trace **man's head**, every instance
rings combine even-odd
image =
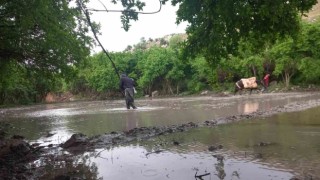
[[[126,77],[126,74],[124,73],[122,73],[120,77]]]

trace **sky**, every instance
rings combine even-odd
[[[123,29],[120,17],[121,13],[107,12],[92,12],[91,19],[96,22],[100,23],[101,27],[100,32],[103,34],[98,37],[105,49],[110,52],[117,52],[122,51],[129,45],[133,46],[135,44],[139,43],[141,38],[143,37],[147,40],[150,38],[154,39],[159,38],[174,33],[185,33],[185,29],[188,23],[184,22],[179,25],[175,24],[176,18],[176,12],[178,7],[171,6],[170,2],[162,6],[161,12],[154,14],[139,14],[139,21],[131,21],[131,27],[127,32]],[[145,0],[146,4],[144,8],[144,12],[153,12],[159,10],[160,5],[158,0]],[[101,9],[105,9],[98,0],[92,0],[88,7],[88,8]],[[101,0],[109,10],[120,10],[121,6],[117,6],[110,3],[109,4],[110,0],[106,2]],[[94,53],[102,51],[101,47],[98,46],[94,48]]]

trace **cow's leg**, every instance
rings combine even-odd
[[[235,96],[236,94],[239,90],[240,89],[236,86],[235,85],[234,94]]]
[[[235,90],[234,95],[239,91],[240,96],[241,94],[241,92],[243,88],[243,84],[241,80],[240,80],[236,82],[235,85]]]

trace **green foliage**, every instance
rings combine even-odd
[[[211,81],[212,84],[213,80],[212,71],[208,63],[204,57],[198,57],[190,61],[191,67],[191,73],[190,71],[191,78],[188,83],[188,87],[189,91],[194,92],[192,93],[198,92],[204,89],[210,87],[208,86]]]
[[[320,21],[313,23],[303,23],[301,36],[299,36],[299,41],[297,50],[301,59],[299,66],[298,64],[298,69],[301,73],[301,81],[303,81],[311,83],[320,83],[320,68],[319,70],[320,64],[320,50],[319,52],[320,46]]]
[[[70,82],[70,88],[74,93],[89,92],[119,92],[119,77],[115,72],[111,63],[108,59],[105,54],[101,52],[102,53],[95,54],[88,58],[80,64],[77,68],[77,77]],[[111,53],[110,55],[118,69],[122,72],[127,73],[131,73],[134,75],[134,69],[136,65],[136,58],[132,57],[131,53],[124,52],[122,53]]]
[[[0,70],[1,77],[7,77],[5,78],[1,78],[0,85],[0,104],[12,104],[19,103],[24,104],[31,101],[29,98],[34,94],[30,94],[28,93],[32,93],[32,86],[30,82],[31,81],[25,80],[27,72],[26,71],[23,67],[18,64],[11,62],[10,63],[6,63],[5,66],[1,66],[1,72]]]
[[[182,46],[184,41],[183,36],[178,34],[179,35],[174,35],[170,38],[169,42],[169,46],[170,48],[175,50],[180,49],[181,49]]]
[[[0,2],[0,63],[1,67],[0,88],[1,103],[39,102],[44,98],[47,92],[61,89],[61,75],[70,80],[74,76],[72,68],[89,55],[89,46],[91,46],[92,40],[87,34],[88,30],[87,25],[79,8],[74,5],[74,1],[58,0],[36,0],[32,1],[26,0],[4,0]]]
[[[239,63],[240,68],[239,71],[242,70],[242,73],[243,77],[251,77],[253,76],[258,77],[262,75],[263,67],[262,65],[264,60],[263,56],[261,52],[262,51],[258,51],[256,43],[251,40],[247,40],[249,41],[240,41],[238,53],[238,58],[241,58],[241,61]],[[244,69],[245,72],[243,72]]]
[[[319,71],[320,63],[320,59],[307,58],[303,58],[300,63],[298,69],[301,71],[302,75],[301,75],[302,77],[300,81],[307,83],[309,83],[320,84],[320,69]]]
[[[293,78],[301,81],[313,83],[319,82],[319,72],[317,67],[320,65],[318,51],[319,26],[316,22],[315,24],[302,24],[300,33],[293,38],[279,39],[274,45],[270,42],[266,42],[261,45],[255,41],[242,39],[239,43],[237,53],[221,60],[213,67],[205,56],[190,57],[186,59],[181,56],[182,48],[181,43],[183,40],[178,36],[174,36],[170,39],[168,48],[158,47],[154,46],[148,49],[137,48],[130,52],[116,53],[112,53],[111,55],[119,69],[128,74],[138,82],[139,93],[148,94],[155,90],[159,91],[163,94],[178,94],[187,92],[196,93],[202,90],[206,89],[218,91],[230,90],[234,87],[234,82],[242,78],[255,76],[260,80],[267,71],[274,77],[281,76],[286,87],[288,87]],[[118,91],[118,79],[115,75],[114,71],[104,55],[98,54],[90,58],[81,71],[86,83],[94,90],[99,92],[108,91]],[[266,64],[274,66],[266,68]],[[258,46],[262,48],[255,48]]]
[[[59,75],[49,74],[45,74],[42,72],[30,71],[20,64],[13,61],[11,61],[8,63],[2,64],[0,73],[1,77],[7,77],[5,78],[1,78],[0,85],[0,104],[26,104],[34,102],[41,102],[47,93],[51,91],[59,91],[62,87],[62,80]]]
[[[200,54],[204,55],[211,64],[218,63],[221,58],[226,57],[237,52],[237,48],[241,39],[247,40],[249,38],[262,44],[266,41],[273,41],[286,35],[296,35],[299,29],[299,15],[308,11],[318,1],[314,0],[307,0],[303,1],[297,0],[282,1],[284,0],[262,1],[250,1],[244,0],[238,1],[230,0],[218,1],[206,0],[200,1],[186,0],[171,0],[174,5],[179,4],[179,9],[177,13],[177,22],[187,21],[191,24],[187,29],[188,39],[186,46],[186,53],[192,55]]]
[[[90,38],[86,36],[87,30],[83,25],[84,23],[81,18],[81,12],[76,8],[70,8],[70,2],[63,0],[51,1],[53,0],[36,0],[32,1],[24,0],[5,0],[0,3],[0,51],[1,61],[8,61],[13,60],[18,62],[25,66],[26,68],[50,72],[66,73],[70,68],[69,64],[75,64],[89,54],[88,44],[90,46]]]
[[[145,88],[151,88],[153,84],[154,85],[160,84],[163,79],[164,79],[166,74],[168,71],[172,66],[172,60],[173,56],[172,52],[168,51],[167,49],[156,47],[151,47],[146,54],[145,58],[140,61],[139,62],[141,68],[142,74],[142,75],[138,81],[140,87]]]
[[[137,50],[145,50],[147,48],[146,45],[146,41],[144,37],[143,36],[140,40],[140,42],[138,44],[134,45],[134,49]]]
[[[111,64],[107,59],[107,58],[104,54],[100,53],[99,53],[87,59],[86,65],[82,71],[81,70],[79,74],[84,77],[85,80],[86,78],[87,84],[88,86],[99,92],[110,90],[115,90],[117,87],[117,82],[118,78],[116,73],[115,73]]]

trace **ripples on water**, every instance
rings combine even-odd
[[[285,113],[264,119],[257,119],[222,125],[211,128],[198,128],[185,132],[171,134],[158,137],[147,140],[135,142],[121,146],[117,146],[107,149],[96,149],[94,152],[86,153],[77,157],[87,164],[87,168],[95,169],[97,176],[106,179],[138,179],[142,180],[146,179],[195,179],[195,174],[199,175],[209,173],[211,174],[202,178],[205,179],[238,179],[253,180],[257,179],[262,180],[276,180],[289,179],[294,176],[306,177],[308,176],[316,179],[320,177],[320,146],[319,142],[320,126],[320,122],[317,117],[320,115],[320,108],[314,108],[303,112]],[[207,149],[212,145],[222,145],[223,148],[212,152]],[[223,161],[218,160],[217,156],[223,156]],[[174,145],[174,142],[179,142],[179,145]]]
[[[306,111],[280,114],[263,120],[259,119],[231,124],[227,124],[212,128],[199,128],[186,132],[163,136],[146,141],[133,143],[104,150],[99,148],[93,152],[77,156],[73,164],[81,164],[85,166],[77,166],[76,169],[85,168],[84,172],[90,172],[105,179],[194,179],[195,173],[202,174],[211,173],[203,179],[217,179],[225,173],[225,179],[289,179],[295,174],[306,175],[310,174],[314,177],[320,177],[320,143],[319,139],[320,133],[319,108],[314,108]],[[136,127],[169,125],[190,122],[201,122],[224,116],[249,113],[259,110],[267,110],[273,107],[284,105],[288,103],[311,100],[320,97],[311,95],[291,96],[286,97],[278,96],[267,96],[233,97],[228,99],[220,98],[207,98],[143,101],[136,101],[140,106],[138,111],[124,109],[122,100],[108,103],[104,102],[88,102],[80,104],[70,104],[41,106],[3,111],[6,116],[1,116],[14,125],[12,133],[18,133],[25,136],[32,142],[38,142],[46,144],[64,142],[74,133],[80,132],[89,136],[114,131],[125,131]],[[224,149],[214,152],[208,151],[208,146],[222,144]],[[217,154],[224,156],[223,164],[213,157]],[[146,154],[159,149],[165,150],[163,152]],[[180,146],[171,145],[173,141],[178,141]],[[260,142],[270,144],[266,146],[259,146]],[[48,137],[48,133],[54,134]]]

